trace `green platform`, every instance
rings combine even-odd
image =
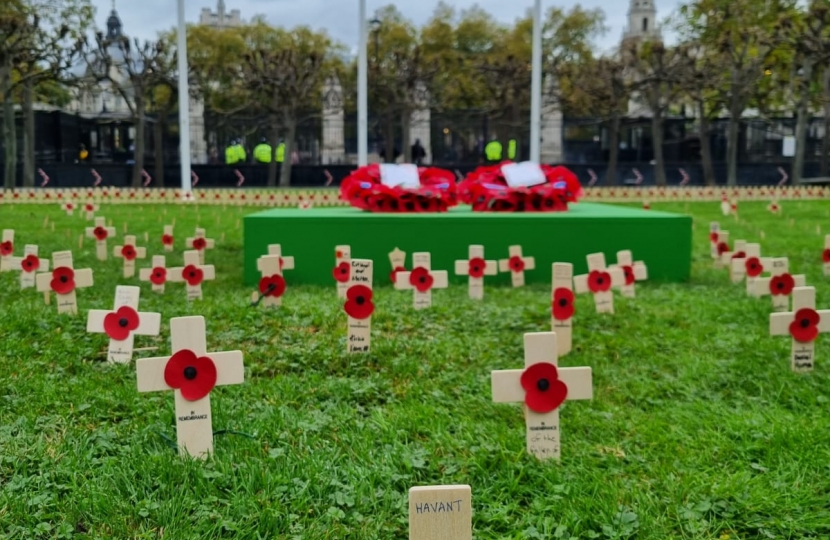
[[[375,260],[375,284],[387,284],[390,267],[388,253],[397,247],[408,253],[407,264],[411,265],[411,253],[428,250],[432,255],[432,268],[449,270],[452,281],[463,282],[466,278],[453,276],[454,260],[466,258],[469,244],[484,244],[487,259],[507,258],[508,246],[515,244],[522,245],[524,254],[536,257],[536,270],[525,273],[527,283],[551,283],[551,263],[572,261],[576,275],[587,270],[586,254],[604,251],[608,264],[614,263],[618,250],[631,249],[636,260],[646,261],[650,280],[679,282],[689,280],[692,246],[692,218],[684,215],[603,204],[579,203],[562,213],[474,213],[467,207],[458,207],[444,214],[394,214],[370,213],[347,207],[310,209],[273,209],[246,216],[244,220],[245,282],[251,286],[259,281],[255,259],[266,253],[268,244],[282,244],[283,255],[295,256],[296,268],[286,274],[290,283],[333,285],[334,247],[341,244],[350,245],[352,257]],[[493,283],[510,283],[506,273],[487,280]]]

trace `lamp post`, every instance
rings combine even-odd
[[[192,191],[191,176],[190,133],[188,74],[186,30],[184,11],[184,0],[178,0],[177,11],[178,24],[177,35],[178,92],[179,96],[179,119],[180,151],[181,196],[183,200],[189,200]]]
[[[532,64],[531,97],[530,142],[530,162],[541,163],[541,115],[542,81],[542,0],[535,0],[533,15]]]
[[[358,57],[358,102],[357,106],[358,112],[358,166],[361,167],[368,165],[368,81],[367,34],[366,5],[366,0],[359,0],[359,34]]]

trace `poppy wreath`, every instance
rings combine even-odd
[[[179,389],[183,398],[189,401],[197,401],[208,395],[215,386],[217,378],[217,372],[216,367],[212,359],[206,356],[199,357],[192,351],[185,348],[176,352],[168,361],[165,367],[164,374],[165,383],[173,389]]]
[[[416,189],[407,189],[400,187],[392,187],[382,184],[379,164],[375,164],[359,168],[342,180],[340,187],[340,198],[354,207],[371,212],[406,213],[424,213],[445,212],[449,208],[458,204],[455,176],[449,171],[434,167],[418,168],[420,183],[420,187]]]
[[[333,276],[335,280],[339,283],[347,283],[350,278],[350,270],[351,266],[350,263],[343,261],[336,266],[333,270]]]
[[[151,283],[155,285],[162,285],[166,282],[167,274],[166,268],[162,267],[154,267],[152,271],[150,278]]]
[[[797,341],[803,343],[809,343],[813,341],[818,337],[819,331],[818,325],[821,319],[820,315],[815,310],[808,308],[802,308],[796,312],[795,317],[789,327],[789,331],[792,337]]]
[[[770,293],[774,296],[778,295],[789,296],[792,292],[795,285],[795,279],[789,274],[783,274],[781,275],[772,277],[769,285]]]
[[[286,282],[282,275],[275,274],[270,276],[264,277],[260,280],[258,288],[262,295],[277,298],[281,297],[284,293],[286,289]]]
[[[520,378],[521,385],[525,391],[525,403],[529,409],[537,413],[548,413],[558,408],[567,398],[568,389],[565,383],[558,378],[558,370],[553,364],[541,362],[530,366],[524,370]]]
[[[764,268],[758,257],[748,257],[745,262],[745,267],[747,276],[754,278],[760,276],[763,272]]]
[[[14,247],[12,241],[5,241],[0,244],[0,256],[4,256],[3,257],[11,255],[13,252]]]
[[[513,188],[509,186],[502,172],[502,166],[511,162],[505,162],[501,164],[479,167],[468,175],[458,186],[459,198],[463,203],[471,205],[474,211],[483,212],[545,212],[568,211],[568,203],[578,201],[583,195],[583,190],[576,175],[566,167],[541,165],[541,169],[546,179],[545,183],[528,187]]]
[[[374,305],[372,301],[373,293],[372,289],[364,285],[353,285],[346,292],[347,300],[344,305],[344,309],[349,317],[360,320],[366,319],[370,317],[374,310]]]
[[[566,288],[558,288],[554,290],[552,305],[552,314],[554,319],[561,321],[565,321],[571,319],[575,311],[574,302],[574,293],[570,290]]]
[[[104,319],[104,329],[106,334],[112,339],[118,341],[126,340],[130,335],[130,333],[138,328],[140,322],[138,313],[132,308],[128,306],[120,306],[118,310],[107,314]]]
[[[33,254],[28,254],[21,262],[21,267],[24,272],[29,273],[34,272],[38,270],[40,266],[40,260],[37,256]]]

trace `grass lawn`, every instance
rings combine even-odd
[[[616,316],[598,316],[588,295],[577,299],[573,352],[559,361],[561,366],[591,366],[594,371],[595,400],[565,403],[562,412],[562,462],[540,462],[526,454],[521,406],[491,403],[490,370],[522,367],[523,333],[550,330],[549,287],[489,288],[483,303],[470,302],[462,285],[434,293],[434,309],[414,313],[411,293],[396,292],[387,284],[377,287],[371,355],[345,355],[345,315],[333,288],[290,287],[279,311],[250,308],[250,290],[242,286],[242,217],[252,209],[219,207],[105,206],[101,214],[114,221],[119,233],[150,234],[149,255],[161,253],[161,225],[176,217],[177,250],[198,223],[218,244],[206,257],[217,269],[217,281],[204,284],[205,300],[188,305],[182,284],[168,284],[165,295],[157,295],[143,282],[141,310],[163,313],[162,336],[137,338],[136,347],[159,346],[158,355],[169,355],[169,318],[204,314],[210,350],[244,350],[247,383],[213,390],[213,427],[247,433],[216,437],[214,458],[205,463],[179,458],[163,437],[175,439],[172,393],[138,394],[134,367],[103,363],[107,336],[85,333],[87,308],[111,309],[115,285],[139,283],[121,278],[121,259],[97,262],[90,239],[78,250],[78,238],[88,224],[81,216],[68,217],[56,206],[0,206],[0,228],[15,227],[17,254],[26,243],[40,244],[41,257],[69,247],[75,252],[75,267],[95,269],[95,288],[78,291],[82,317],[59,316],[34,290],[19,291],[17,272],[0,274],[0,536],[4,538],[162,538],[407,539],[407,491],[414,485],[465,483],[472,485],[475,539],[828,538],[830,532],[830,337],[819,337],[814,373],[798,375],[790,372],[790,338],[767,336],[771,300],[747,298],[743,287],[730,284],[725,270],[713,270],[708,247],[708,222],[719,219],[734,239],[761,241],[764,256],[789,256],[791,268],[817,287],[817,307],[830,309],[830,287],[821,274],[822,225],[830,231],[828,202],[783,202],[783,215],[768,214],[765,202],[741,203],[741,221],[719,216],[719,203],[653,204],[654,209],[687,212],[695,217],[694,267],[690,284],[638,284],[637,299],[615,298]],[[378,281],[388,273],[386,260],[376,261]],[[43,227],[44,215],[56,223],[55,231]],[[168,266],[181,263],[180,256],[168,256]]]

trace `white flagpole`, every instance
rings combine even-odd
[[[178,66],[179,119],[180,151],[180,169],[182,198],[186,199],[192,191],[191,178],[190,132],[189,109],[188,66],[187,57],[186,30],[184,4],[184,0],[178,0],[177,62]]]
[[[359,31],[358,86],[358,166],[362,167],[368,165],[368,66],[367,43],[368,38],[367,29],[366,0],[359,0]]]
[[[530,162],[541,163],[541,110],[542,88],[542,0],[535,0],[533,15],[532,63],[531,98],[530,141]]]

